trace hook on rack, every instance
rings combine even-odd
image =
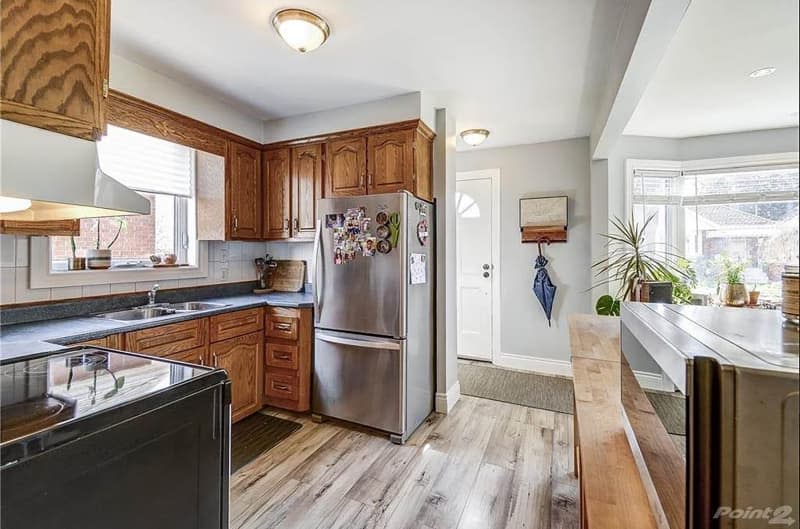
[[[542,253],[542,245],[543,241],[547,245],[549,246],[551,242],[549,238],[547,237],[538,237],[537,240],[538,252],[541,257]]]

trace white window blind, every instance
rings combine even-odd
[[[107,135],[97,144],[99,161],[101,170],[121,183],[137,191],[186,197],[192,196],[193,182],[193,163],[194,153],[193,149],[180,145],[125,129],[109,125]]]

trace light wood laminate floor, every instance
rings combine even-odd
[[[385,436],[333,422],[314,424],[308,417],[270,410],[264,412],[303,423],[302,428],[231,476],[230,528],[235,529],[341,529],[384,528],[401,529],[578,528],[577,482],[572,469],[573,416],[473,397],[462,396],[450,415],[432,414],[404,446],[393,445]]]

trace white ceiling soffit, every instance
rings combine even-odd
[[[680,26],[644,95],[625,129],[624,134],[677,138],[786,127],[798,126],[798,62],[800,58],[798,39],[798,0],[693,0]],[[756,79],[749,77],[749,72],[769,66],[778,68],[773,75]]]
[[[590,133],[619,19],[626,0],[465,0],[454,2],[422,0],[350,0],[343,2],[304,0],[294,7],[309,9],[325,17],[332,29],[331,39],[315,52],[301,55],[282,42],[269,23],[270,15],[287,4],[278,0],[114,0],[112,12],[112,51],[144,66],[232,101],[265,121],[420,91],[431,101],[447,106],[457,118],[458,130],[480,127],[492,131],[483,148],[586,136]]]

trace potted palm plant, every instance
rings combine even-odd
[[[749,300],[748,294],[744,282],[744,264],[732,261],[728,256],[722,256],[722,273],[720,278],[719,291],[720,302],[728,306],[743,306],[747,304]]]
[[[97,235],[95,248],[87,249],[87,264],[89,269],[107,269],[111,267],[111,248],[118,239],[123,229],[126,225],[125,221],[120,218],[116,218],[117,224],[117,231],[107,246],[101,249],[101,239],[100,235],[101,219],[97,218]]]
[[[86,268],[86,258],[76,256],[76,250],[77,250],[75,238],[71,234],[70,239],[70,244],[72,257],[68,259],[67,263],[68,265],[68,270],[82,270]]]
[[[669,289],[666,298],[670,303],[673,299],[674,283],[686,284],[691,283],[693,275],[690,267],[681,264],[687,261],[663,245],[646,242],[645,231],[654,218],[653,214],[640,225],[632,216],[626,223],[616,217],[610,220],[617,232],[602,235],[607,241],[608,256],[592,264],[596,276],[604,278],[590,288],[612,284],[619,284],[616,297],[608,295],[601,296],[596,306],[598,314],[619,315],[619,300],[641,301],[643,292],[652,291],[654,284]]]

